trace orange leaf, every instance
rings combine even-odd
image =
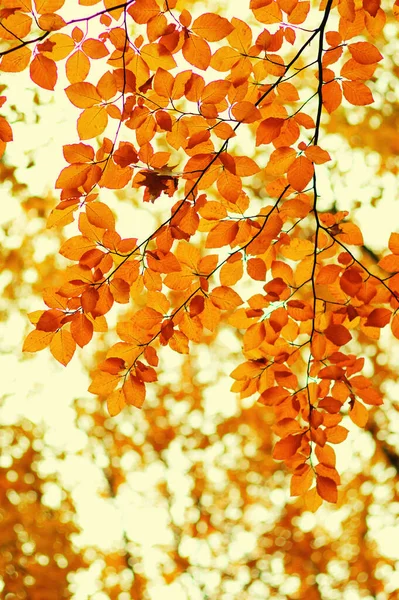
[[[260,258],[250,258],[247,262],[247,270],[248,274],[252,279],[260,281],[264,281],[266,277],[266,265],[264,261]]]
[[[211,56],[211,51],[209,46],[207,42],[203,39],[197,36],[190,35],[185,41],[182,50],[183,55],[186,61],[194,66],[202,70],[206,70],[210,64]]]
[[[196,343],[200,342],[202,338],[202,326],[201,322],[198,317],[191,317],[186,313],[185,313],[179,325],[181,332],[183,332],[188,339]]]
[[[235,29],[227,19],[214,13],[205,13],[195,19],[190,28],[194,32],[201,37],[210,42],[219,41],[227,36]]]
[[[38,321],[36,325],[36,329],[48,332],[53,332],[60,328],[61,322],[65,315],[64,312],[55,308],[43,312]]]
[[[208,201],[204,206],[200,208],[199,213],[202,218],[209,220],[216,220],[218,221],[224,219],[227,215],[227,211],[225,207],[219,202],[213,201]]]
[[[393,318],[391,324],[391,329],[394,336],[398,339],[399,339],[399,314],[396,313]]]
[[[95,105],[100,103],[102,99],[94,85],[88,82],[78,82],[80,83],[75,83],[64,89],[71,103],[77,107],[82,108],[89,108]]]
[[[359,106],[363,106],[367,105],[372,104],[374,100],[371,92],[369,88],[363,83],[359,81],[343,81],[342,84],[343,94],[347,101],[353,105]]]
[[[336,503],[338,498],[337,485],[332,479],[318,475],[316,475],[316,485],[317,491],[320,497],[327,501],[332,503]]]
[[[1,140],[5,142],[9,142],[13,140],[13,136],[11,127],[4,117],[0,117],[0,140]]]
[[[137,0],[129,7],[128,12],[135,22],[139,24],[145,24],[158,14],[159,14],[160,10],[158,5],[155,0]]]
[[[191,301],[190,303],[189,310],[190,317],[193,317],[203,312],[205,305],[205,300],[203,295],[196,295]]]
[[[96,248],[96,245],[92,241],[87,238],[83,236],[74,236],[74,237],[67,239],[61,246],[59,251],[61,255],[71,260],[79,260],[83,254],[92,249]]]
[[[309,465],[304,464],[299,470],[299,473],[295,472],[291,479],[290,488],[290,492],[291,496],[299,496],[305,494],[311,486],[313,482],[314,476],[313,472]]]
[[[55,332],[50,331],[40,331],[35,329],[28,334],[24,341],[23,348],[22,347],[23,352],[36,352],[41,350],[45,348],[50,344]]]
[[[289,147],[280,147],[275,150],[271,155],[268,163],[266,169],[266,174],[273,176],[277,176],[285,175],[288,169],[295,160],[296,158],[296,153],[294,149]]]
[[[394,254],[399,255],[399,233],[393,232],[390,236],[388,246],[391,251]]]
[[[224,286],[233,286],[242,278],[243,274],[243,266],[242,259],[240,255],[236,254],[237,255],[233,255],[233,258],[238,257],[239,259],[235,261],[228,260],[222,267],[220,271],[220,283]]]
[[[230,310],[235,308],[241,305],[243,301],[238,294],[234,290],[229,287],[225,286],[220,286],[213,289],[210,295],[210,298],[213,304],[218,308],[224,310]]]
[[[399,271],[399,255],[397,254],[391,254],[384,257],[379,261],[378,265],[387,272],[394,273]]]
[[[97,59],[102,58],[108,55],[109,51],[103,42],[99,40],[90,38],[83,41],[82,45],[82,49],[87,56],[93,59]]]
[[[101,395],[107,395],[112,393],[112,392],[118,384],[121,378],[118,372],[114,373],[99,370],[94,373],[92,382],[87,390],[91,393]]]
[[[124,393],[122,388],[117,389],[112,392],[107,396],[107,408],[109,413],[111,417],[115,416],[119,414],[126,404],[125,397]]]
[[[330,114],[336,110],[340,105],[342,101],[342,91],[340,86],[337,81],[332,81],[324,84],[322,88],[323,105],[326,110]]]
[[[377,406],[383,404],[383,400],[381,395],[378,391],[371,388],[365,389],[357,389],[357,395],[367,404]]]
[[[345,63],[341,69],[340,74],[341,76],[351,80],[367,80],[372,77],[377,65],[376,64],[368,65],[361,64],[354,60],[355,59],[350,59]]]
[[[88,219],[90,223],[100,228],[114,230],[115,228],[115,219],[113,214],[110,208],[105,204],[101,202],[92,202],[86,205],[86,214]]]
[[[369,314],[365,323],[365,326],[382,328],[389,323],[392,315],[391,311],[385,308],[376,308]]]
[[[50,346],[50,350],[55,359],[65,366],[69,363],[72,358],[76,348],[76,343],[71,334],[69,330],[61,329],[55,333],[51,341]]]
[[[292,457],[296,453],[300,446],[302,441],[302,435],[288,435],[288,436],[277,442],[274,448],[273,453],[273,457],[277,460],[285,460]]]
[[[317,164],[322,164],[332,159],[331,158],[328,152],[324,150],[319,146],[314,145],[309,147],[305,151],[306,157],[314,163]]]
[[[93,334],[93,324],[85,315],[81,313],[76,313],[71,323],[71,333],[73,338],[77,344],[81,347],[83,347],[89,343],[92,338]]]
[[[143,406],[146,396],[145,384],[139,380],[137,376],[131,375],[126,380],[123,386],[123,391],[125,398],[127,404],[140,408]]]
[[[342,325],[330,325],[324,332],[324,333],[328,339],[338,346],[342,346],[349,342],[353,338],[347,328]]]
[[[53,90],[57,81],[57,67],[54,61],[39,53],[33,59],[30,65],[30,74],[32,81],[44,89]]]
[[[304,503],[306,510],[313,512],[316,512],[321,505],[322,504],[322,500],[317,491],[316,487],[314,487],[307,491],[304,496]]]
[[[341,241],[348,244],[353,245],[363,245],[363,236],[358,226],[353,223],[340,223],[339,227],[340,231],[336,237]]]
[[[339,413],[342,407],[342,403],[338,400],[330,396],[326,396],[326,397],[320,400],[318,404],[318,408],[321,408],[327,411],[328,413],[335,414]]]
[[[63,146],[63,154],[66,161],[70,163],[86,163],[94,159],[94,150],[91,146],[81,143],[76,144],[66,145]],[[75,187],[74,185],[69,187]],[[63,185],[62,187],[67,187]]]
[[[382,60],[383,57],[376,47],[372,44],[368,42],[357,42],[348,45],[348,48],[351,53],[353,57],[358,63],[366,65],[376,63]]]
[[[217,188],[222,197],[232,203],[236,203],[239,197],[242,190],[242,182],[240,178],[232,173],[226,169],[224,169],[219,177],[217,181]]]
[[[262,404],[269,406],[275,406],[281,403],[285,400],[291,396],[291,393],[283,387],[275,386],[274,387],[270,387],[263,392],[260,396],[258,401]]]
[[[307,158],[303,156],[298,156],[293,162],[288,169],[287,176],[288,181],[293,188],[298,191],[302,191],[308,184],[311,180],[314,174],[314,167],[312,162]]]
[[[281,129],[285,121],[281,118],[270,117],[265,120],[261,122],[256,131],[256,146],[263,144],[268,144],[278,137],[280,135]]]
[[[90,70],[90,62],[86,55],[81,50],[77,50],[77,51],[70,55],[66,63],[66,74],[68,79],[70,83],[76,83],[81,82],[85,80]]]
[[[331,443],[337,444],[342,442],[346,439],[348,434],[348,430],[344,427],[339,425],[332,427],[326,429],[326,433],[327,441]]]
[[[243,177],[254,175],[260,171],[260,168],[255,161],[248,157],[244,156],[234,156],[235,162],[236,175]]]
[[[121,303],[129,303],[130,299],[130,287],[127,282],[120,278],[113,278],[110,283],[110,290],[116,302]]]
[[[355,399],[353,402],[349,415],[353,423],[363,428],[367,424],[368,418],[368,411],[362,403]]]
[[[260,111],[252,102],[246,101],[241,101],[233,105],[231,111],[235,119],[240,122],[245,123],[251,123],[261,119],[262,116]]]
[[[77,129],[80,139],[83,140],[90,139],[99,135],[104,131],[108,123],[108,114],[105,107],[96,105],[86,109],[82,112],[77,121]]]
[[[1,60],[0,66],[0,70],[7,72],[21,72],[29,65],[32,52],[27,46],[24,46],[13,49],[13,51],[3,56]]]
[[[215,226],[208,234],[205,246],[207,248],[219,248],[228,245],[232,243],[236,237],[238,232],[238,224],[233,221],[222,221]]]
[[[53,13],[60,9],[64,4],[65,0],[35,0],[35,4],[36,10],[39,14]]]
[[[340,266],[335,264],[330,264],[332,265],[327,265],[322,267],[319,272],[316,278],[316,283],[325,285],[334,283],[343,269]]]

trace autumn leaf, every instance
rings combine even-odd
[[[210,13],[204,13],[194,21],[190,27],[191,30],[201,37],[210,42],[218,41],[228,36],[234,29],[227,19],[216,14]]]
[[[337,346],[342,346],[349,342],[352,338],[351,333],[342,325],[335,325],[331,324],[324,331],[325,336]]]
[[[358,42],[347,45],[352,57],[359,63],[364,65],[376,63],[382,60],[382,55],[374,45],[368,42]]]
[[[76,344],[71,332],[65,329],[61,329],[55,333],[51,340],[50,345],[50,350],[55,359],[59,362],[65,366],[69,363],[73,356],[76,348]]]
[[[108,115],[104,106],[92,106],[83,110],[77,121],[77,128],[80,140],[85,140],[90,139],[99,135],[105,130],[108,122]]]
[[[98,93],[94,85],[87,82],[81,82],[70,85],[65,90],[65,91],[71,103],[75,106],[82,108],[89,108],[101,102],[101,97]]]
[[[54,90],[58,78],[57,67],[54,61],[41,54],[37,54],[33,59],[30,65],[30,74],[32,81],[41,87],[48,90]]]
[[[338,498],[337,485],[332,479],[318,475],[316,477],[316,484],[317,492],[320,497],[332,503],[336,503]]]

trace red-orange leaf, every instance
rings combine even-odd
[[[291,457],[296,453],[300,446],[302,441],[302,435],[288,435],[288,436],[277,442],[274,448],[273,453],[273,457],[277,460],[283,460],[287,459]]]
[[[316,477],[316,483],[317,491],[320,497],[327,501],[332,503],[336,503],[338,497],[337,484],[332,479],[318,475]]]
[[[376,308],[369,314],[365,323],[365,326],[382,328],[389,323],[392,315],[391,311],[385,308]]]
[[[347,328],[342,325],[330,325],[324,332],[324,333],[328,339],[338,346],[342,346],[349,342],[353,338]]]
[[[93,324],[84,314],[80,313],[76,313],[71,323],[71,333],[73,338],[77,344],[81,347],[83,347],[89,343],[92,338],[93,334]]]
[[[130,299],[130,287],[127,282],[120,278],[113,278],[110,283],[110,290],[116,302],[121,303],[125,303],[123,304],[129,303]]]

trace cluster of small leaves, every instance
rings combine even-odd
[[[368,84],[383,56],[369,39],[380,35],[386,18],[378,0],[322,2],[317,10],[306,0],[250,0],[254,26],[209,12],[195,18],[173,1],[137,0],[124,3],[108,0],[96,14],[67,21],[60,13],[64,0],[3,0],[0,16],[1,71],[14,72],[29,68],[31,80],[43,89],[54,90],[62,66],[70,83],[64,91],[72,105],[81,111],[77,119],[77,139],[62,148],[67,164],[54,183],[61,200],[49,215],[48,228],[77,221],[80,234],[65,241],[59,252],[74,263],[65,270],[62,286],[43,290],[47,309],[29,315],[36,328],[28,335],[23,348],[30,353],[48,347],[55,358],[66,366],[77,348],[89,344],[95,332],[107,331],[107,315],[115,302],[133,306],[133,312],[115,328],[118,338],[93,375],[90,391],[106,398],[110,415],[117,415],[125,405],[143,406],[147,384],[156,381],[160,350],[164,345],[184,355],[209,332],[216,332],[221,319],[242,334],[244,362],[233,371],[233,391],[273,407],[276,416],[274,457],[293,469],[292,495],[308,494],[336,503],[339,479],[332,445],[344,441],[348,430],[340,424],[345,413],[361,428],[367,423],[367,405],[381,404],[381,396],[361,373],[364,361],[344,347],[361,332],[375,341],[388,323],[399,338],[399,234],[393,233],[388,244],[391,251],[372,271],[364,265],[352,247],[364,245],[361,230],[347,219],[348,213],[328,213],[320,211],[315,170],[332,159],[319,143],[322,116],[336,111],[344,100],[352,106],[370,105],[374,100]],[[100,199],[102,188],[117,190],[129,187],[143,190],[143,202],[154,202],[163,194],[174,199],[167,218],[147,239],[121,238],[111,208]],[[250,185],[255,177],[263,184],[268,199],[256,210]],[[4,118],[0,121],[1,150],[12,138],[11,129]],[[239,132],[250,132],[254,148],[239,148]],[[91,75],[91,61],[102,61],[105,70],[98,80]],[[218,73],[208,84],[201,72]],[[317,13],[319,25],[305,26]],[[99,4],[97,0],[79,0],[85,6]],[[102,33],[89,37],[92,24]],[[137,309],[138,299],[145,297],[145,307]],[[329,31],[331,13],[337,28]],[[303,72],[311,83],[302,84]]]

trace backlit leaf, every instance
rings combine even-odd
[[[84,110],[83,111],[77,120],[77,128],[80,140],[90,139],[100,135],[106,128],[108,121],[108,115],[104,106],[93,106]]]
[[[101,102],[101,97],[98,93],[96,87],[90,83],[86,82],[79,82],[81,83],[76,83],[69,86],[65,89],[67,95],[72,104],[80,108],[89,108]]]
[[[194,32],[201,37],[210,42],[218,41],[228,36],[234,29],[230,22],[225,18],[213,13],[205,13],[195,19],[190,28]]]
[[[58,75],[57,74],[57,67],[54,61],[41,54],[37,54],[33,59],[30,65],[30,75],[33,82],[45,89],[54,90]]]
[[[69,363],[73,356],[76,348],[76,343],[72,336],[71,332],[65,329],[61,329],[55,333],[50,343],[50,350],[55,359],[59,362],[65,366]]]

